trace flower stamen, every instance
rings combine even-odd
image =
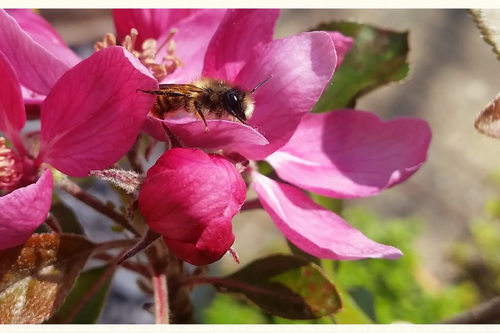
[[[0,190],[10,189],[18,183],[21,179],[23,175],[23,164],[21,158],[12,150],[5,145],[6,139],[0,136]]]
[[[138,51],[135,49],[138,33],[137,29],[131,29],[130,35],[127,35],[122,42],[122,46],[137,57],[142,63],[146,67],[151,70],[154,77],[159,81],[163,80],[167,76],[171,74],[180,67],[184,67],[183,63],[176,55],[176,45],[173,37],[178,31],[176,28],[171,29],[165,41],[164,40],[158,48],[156,39],[146,39],[141,46],[142,51]],[[94,44],[94,48],[96,52],[110,46],[116,46],[116,38],[113,34],[107,33],[102,41],[99,41]],[[159,51],[164,48],[166,46],[166,55],[162,57],[161,61],[157,62],[155,59]]]

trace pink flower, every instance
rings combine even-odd
[[[40,16],[30,9],[12,9],[5,11],[0,9],[0,30],[6,36],[0,40],[0,49],[6,56],[19,75],[26,107],[29,113],[36,113],[38,107],[58,79],[69,69],[82,60],[70,49],[54,29]],[[175,56],[188,65],[183,68],[176,68],[165,80],[183,81],[191,79],[200,72],[203,65],[203,57],[209,41],[219,24],[226,10],[128,9],[115,9],[113,13],[119,42],[123,41],[133,28],[138,29],[137,41],[129,46],[134,50],[143,52],[142,43],[148,39],[154,40],[159,48],[171,35],[171,29],[178,30],[173,39],[175,43]],[[168,52],[174,52],[165,46],[158,50],[154,55],[154,59],[146,59],[143,53],[140,58],[155,71],[165,63],[170,64],[170,60],[166,61],[164,57],[169,56]],[[147,52],[151,53],[151,48]]]
[[[384,123],[374,114],[353,110],[330,111],[322,114],[308,114],[330,81],[338,61],[349,48],[349,42],[338,33],[314,32],[301,34],[277,40],[272,40],[274,25],[279,14],[279,10],[229,10],[211,41],[206,54],[202,75],[230,81],[245,89],[250,89],[269,76],[274,78],[254,93],[255,105],[254,115],[248,122],[254,129],[235,122],[208,120],[209,134],[199,121],[191,118],[163,120],[187,146],[209,149],[224,149],[226,155],[236,152],[249,160],[265,160],[273,166],[278,176],[289,184],[278,182],[258,173],[257,169],[253,169],[253,186],[262,205],[285,236],[301,249],[318,257],[339,260],[353,260],[365,258],[398,258],[402,253],[393,247],[375,243],[347,223],[339,216],[315,204],[300,188],[335,198],[355,198],[374,195],[407,179],[425,162],[432,134],[427,123],[418,119],[402,118]]]
[[[229,249],[235,239],[232,230],[231,220],[239,211],[245,200],[246,192],[246,186],[240,174],[228,160],[220,155],[214,154],[208,155],[200,150],[192,149],[172,148],[160,157],[153,167],[148,170],[146,179],[142,185],[139,196],[139,209],[152,230],[162,235],[165,242],[170,251],[181,259],[195,265],[207,265],[220,259]]]
[[[150,96],[135,93],[137,88],[154,89],[158,87],[157,82],[147,70],[133,55],[121,47],[111,47],[94,54],[65,72],[53,85],[42,105],[39,153],[21,137],[20,132],[26,121],[26,117],[18,75],[4,54],[0,53],[0,129],[12,142],[15,149],[7,151],[3,146],[4,155],[12,162],[0,169],[0,184],[7,184],[3,189],[11,192],[0,198],[0,249],[16,246],[26,241],[37,227],[44,221],[50,208],[52,192],[52,173],[47,168],[36,182],[37,176],[44,169],[43,164],[49,164],[68,176],[79,177],[87,176],[91,170],[105,169],[113,164],[129,150],[140,131],[145,118],[154,99]],[[20,48],[31,49],[36,47],[30,39],[21,40]],[[20,74],[28,78],[41,74],[35,69],[30,68]],[[13,172],[18,172],[17,176],[13,178]],[[4,38],[12,38],[7,33]],[[46,72],[42,65],[40,71]],[[3,182],[7,178],[10,183]]]

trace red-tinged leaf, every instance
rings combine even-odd
[[[82,236],[65,234],[35,234],[23,245],[0,251],[0,324],[29,324],[40,323],[51,315],[60,307],[73,285],[80,272],[94,249],[95,245]]]
[[[500,139],[500,94],[495,97],[495,98],[492,102],[485,107],[478,115],[475,121],[474,125],[477,130],[481,133],[487,136],[494,137],[492,138]]]
[[[212,283],[219,292],[242,294],[262,309],[274,315],[290,319],[315,319],[331,315],[341,310],[341,300],[335,286],[316,264],[288,255],[275,255],[257,260],[235,273],[222,279],[214,279]]]
[[[63,304],[57,312],[44,323],[49,324],[65,323],[78,324],[94,324],[98,320],[108,295],[112,280],[113,274],[106,277],[105,275],[109,273],[109,268],[114,270],[115,266],[111,268],[108,266],[102,266],[85,271],[80,274],[73,287]],[[74,309],[80,306],[82,302],[86,302],[77,313],[73,313]],[[89,297],[89,292],[94,292],[95,286],[100,283],[100,286],[94,294]],[[104,277],[105,281],[101,281]],[[67,320],[72,316],[71,320]]]

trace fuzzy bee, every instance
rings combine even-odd
[[[158,90],[137,90],[147,93],[157,95],[156,100],[151,112],[156,117],[162,119],[173,116],[184,110],[189,113],[197,115],[204,123],[206,130],[209,130],[207,124],[206,119],[222,119],[238,121],[244,124],[252,116],[254,109],[254,100],[251,95],[261,86],[272,78],[271,76],[260,83],[250,91],[241,89],[226,81],[210,78],[201,78],[193,81],[187,84],[160,84]]]

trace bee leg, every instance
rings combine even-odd
[[[209,129],[205,118],[202,112],[202,107],[200,103],[196,101],[194,103],[195,110],[196,108],[197,115],[201,118],[204,123],[206,131],[207,132],[209,132]]]

